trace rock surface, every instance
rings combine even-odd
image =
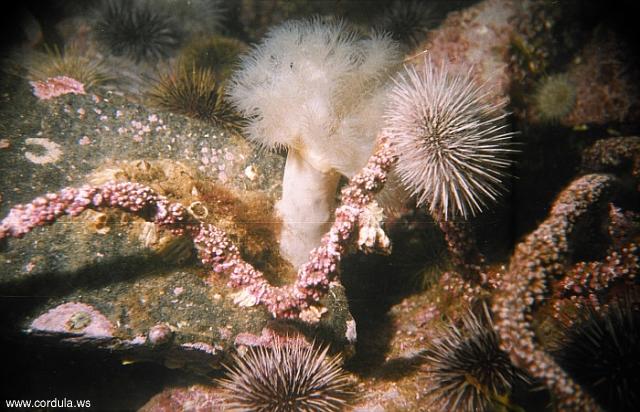
[[[76,217],[65,216],[52,225],[37,229],[20,239],[4,239],[0,244],[0,294],[13,297],[1,301],[8,334],[40,336],[48,344],[107,349],[130,359],[159,361],[172,368],[187,368],[203,374],[217,368],[229,350],[248,336],[258,337],[282,327],[264,308],[242,308],[234,304],[225,280],[210,273],[198,263],[191,240],[178,238],[139,218],[118,211],[86,212]],[[195,213],[215,224],[234,224],[225,221],[239,214],[233,209],[219,215],[216,195],[224,192],[227,209],[271,206],[279,194],[284,159],[277,154],[258,152],[241,137],[217,130],[206,124],[177,115],[152,112],[115,91],[100,89],[85,95],[66,95],[45,101],[37,100],[25,79],[12,78],[2,83],[0,117],[0,161],[3,165],[0,180],[0,216],[4,217],[12,206],[67,186],[116,180],[141,179],[167,197],[191,203]],[[336,285],[325,304],[329,309],[317,326],[292,325],[306,334],[334,342],[340,348],[353,342],[353,320],[349,312],[343,287]],[[16,301],[30,296],[29,304],[17,305]],[[253,245],[252,249],[257,255],[262,245]]]

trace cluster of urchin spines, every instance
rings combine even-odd
[[[83,84],[85,89],[89,89],[94,86],[99,85],[111,79],[105,70],[103,60],[93,60],[76,48],[72,47],[68,47],[60,48],[56,46],[51,47],[44,45],[44,53],[31,54],[24,63],[28,79],[32,81],[46,81],[51,78],[62,76],[72,78]]]
[[[513,366],[507,354],[500,349],[498,336],[494,329],[490,313],[486,305],[482,303],[480,313],[469,310],[463,315],[460,327],[454,323],[450,323],[442,335],[430,342],[423,356],[425,362],[423,368],[430,380],[427,392],[435,407],[441,410],[478,411],[490,411],[499,399],[507,399],[517,381],[528,382],[528,377],[519,369]]]
[[[182,40],[183,34],[179,29],[177,22],[169,13],[154,6],[151,2],[145,1],[121,0],[105,0],[97,15],[95,32],[98,41],[102,43],[114,56],[124,56],[134,60],[138,63],[145,60],[154,61],[169,56]]]
[[[458,215],[466,219],[482,211],[489,202],[495,201],[504,189],[506,170],[511,163],[508,157],[513,133],[506,130],[504,103],[493,104],[487,100],[487,86],[475,84],[471,71],[463,74],[450,73],[446,65],[434,63],[425,57],[422,67],[406,66],[404,71],[394,78],[395,85],[390,93],[386,113],[386,124],[385,131],[398,155],[399,160],[396,169],[405,187],[415,196],[419,205],[427,205],[433,216],[446,219]]]
[[[160,74],[147,94],[150,105],[172,112],[181,114],[204,121],[228,131],[237,132],[244,122],[244,118],[237,114],[225,98],[224,81],[217,76],[211,68],[196,67],[194,63],[190,67],[179,64],[174,71]]]
[[[428,25],[435,8],[433,2],[426,2],[418,0],[396,0],[386,9],[380,19],[379,30],[390,33],[391,37],[408,48],[416,48],[423,42],[428,33]]]
[[[249,349],[243,356],[235,355],[233,366],[225,366],[228,376],[217,381],[225,391],[230,409],[236,411],[277,412],[292,412],[296,411],[325,412],[342,411],[354,397],[352,385],[347,373],[341,368],[342,358],[338,355],[334,356],[328,355],[329,347],[308,343],[302,338],[275,339],[270,347],[261,346]]]
[[[638,300],[630,295],[625,295],[600,312],[590,306],[571,326],[560,323],[561,335],[554,344],[553,354],[558,363],[597,400],[599,404],[608,410],[633,410],[637,405],[639,398],[640,379],[637,372],[640,365],[640,310],[633,302]]]

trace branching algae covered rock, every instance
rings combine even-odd
[[[358,173],[342,191],[343,205],[336,210],[336,220],[323,238],[320,246],[312,251],[309,261],[299,268],[297,281],[292,285],[274,287],[265,279],[264,275],[241,257],[237,246],[230,241],[225,232],[210,224],[193,221],[187,208],[178,203],[174,203],[145,186],[131,182],[118,183],[112,182],[96,187],[66,188],[58,193],[50,193],[26,205],[19,205],[11,209],[8,216],[0,222],[0,238],[23,236],[38,226],[51,223],[65,214],[76,216],[87,209],[116,208],[148,217],[160,226],[165,226],[178,235],[187,234],[192,237],[199,251],[200,259],[217,273],[230,273],[230,287],[242,288],[235,301],[243,306],[266,305],[273,315],[279,317],[298,317],[311,322],[317,321],[323,312],[316,306],[329,290],[330,284],[338,273],[340,260],[351,242],[360,217],[372,200],[372,196],[382,188],[389,168],[394,160],[388,144],[383,141],[362,172]]]

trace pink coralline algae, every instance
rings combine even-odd
[[[637,280],[638,273],[640,269],[640,248],[633,242],[621,248],[610,252],[602,261],[588,262],[580,262],[573,267],[559,284],[558,298],[571,300],[573,304],[582,307],[587,305],[599,312],[603,304],[603,295],[611,288],[619,283],[633,285]],[[559,314],[559,309],[563,302],[562,299],[554,302],[555,315]]]
[[[473,6],[463,10],[450,13],[440,26],[430,32],[427,41],[417,49],[415,53],[428,52],[434,63],[447,62],[448,68],[451,72],[467,72],[469,67],[473,67],[473,75],[479,84],[491,84],[488,88],[489,101],[495,104],[504,102],[507,97],[511,81],[509,74],[509,62],[507,58],[513,32],[513,19],[519,16],[517,3],[510,0],[488,0],[479,2]]]
[[[148,333],[148,340],[153,346],[160,345],[167,343],[172,339],[173,333],[168,325],[164,324],[158,324],[151,327]]]
[[[154,221],[159,224],[168,227],[178,234],[184,233],[184,229],[179,225],[189,217],[187,210],[182,205],[175,203],[170,203],[165,197],[156,195],[153,190],[137,183],[115,183],[111,182],[98,187],[84,186],[80,188],[64,188],[58,193],[50,193],[37,198],[27,205],[18,205],[11,209],[7,217],[0,222],[0,239],[8,237],[21,237],[36,227],[54,222],[58,218],[64,215],[76,216],[88,209],[97,209],[107,207],[115,207],[134,213],[141,213],[150,211]]]
[[[541,349],[536,341],[531,319],[536,308],[547,300],[551,291],[549,285],[554,280],[564,275],[571,256],[572,246],[571,241],[577,227],[590,216],[603,210],[603,203],[610,197],[617,182],[613,176],[602,174],[590,174],[576,179],[558,196],[547,219],[517,247],[511,259],[509,270],[505,276],[502,291],[498,293],[494,302],[495,327],[501,339],[501,348],[508,352],[512,361],[516,366],[524,368],[533,376],[545,383],[557,397],[559,410],[598,410],[597,404],[555,361],[552,357]]]
[[[475,241],[475,238],[467,222],[462,222],[449,220],[437,219],[437,222],[444,235],[451,258],[452,263],[463,279],[473,287],[478,286],[483,284],[484,272],[486,270],[484,257],[480,252]]]
[[[381,139],[378,148],[361,172],[353,176],[342,192],[342,205],[336,209],[334,223],[322,239],[320,246],[311,251],[309,260],[298,269],[297,279],[293,284],[277,287],[270,285],[262,273],[241,258],[239,248],[231,242],[225,232],[212,225],[193,221],[186,207],[156,194],[153,190],[140,184],[128,182],[115,183],[111,182],[96,187],[66,188],[57,193],[50,193],[25,205],[18,205],[11,209],[7,217],[0,222],[0,239],[11,237],[21,237],[36,227],[52,223],[58,218],[64,215],[76,216],[88,209],[117,208],[143,216],[178,235],[185,234],[192,236],[202,262],[212,268],[215,273],[229,274],[228,286],[240,290],[235,299],[237,303],[246,306],[262,304],[277,318],[298,318],[309,321],[317,321],[323,312],[318,303],[328,293],[330,285],[338,274],[340,261],[357,232],[359,218],[373,200],[373,196],[383,188],[388,171],[396,159],[385,139]]]
[[[543,348],[536,338],[534,319],[539,308],[550,309],[559,320],[571,322],[569,308],[578,310],[587,306],[595,311],[617,299],[616,285],[625,289],[636,287],[640,256],[638,246],[637,212],[623,210],[610,203],[614,195],[630,184],[637,185],[640,169],[640,140],[636,137],[618,137],[600,140],[583,152],[583,172],[591,173],[575,179],[556,199],[546,220],[520,244],[516,248],[501,287],[494,300],[495,327],[501,339],[501,347],[508,352],[513,363],[523,368],[546,385],[556,397],[558,410],[599,410],[598,404],[556,362]],[[579,245],[580,234],[586,229],[593,233],[594,228],[601,228],[610,245],[604,257],[589,261],[576,262],[572,260]],[[632,178],[619,179],[603,172],[621,172]]]
[[[623,39],[608,30],[598,30],[594,37],[573,60],[569,67],[569,78],[576,84],[576,100],[574,109],[561,120],[563,124],[569,126],[585,124],[597,124],[601,125],[613,122],[637,122],[640,118],[640,106],[638,81],[640,74],[636,67],[629,63],[628,48]]]
[[[98,338],[108,338],[113,337],[113,331],[114,327],[110,321],[101,313],[94,308],[84,303],[70,302],[58,306],[41,315],[32,322],[31,329],[39,331],[49,332],[68,333]]]
[[[582,169],[586,172],[610,172],[629,167],[632,176],[636,181],[640,183],[640,137],[634,136],[618,137],[599,140],[583,152],[582,159]]]
[[[207,412],[227,409],[223,393],[220,389],[204,385],[194,385],[186,387],[167,388],[152,398],[144,405],[140,409],[141,412],[170,412],[178,410],[186,410],[194,412]]]
[[[633,211],[624,211],[611,203],[609,205],[609,224],[607,230],[609,236],[614,250],[623,248],[627,244],[633,242],[634,237],[640,233],[640,214]]]
[[[273,325],[263,328],[259,336],[251,333],[240,333],[236,335],[234,342],[235,346],[258,347],[271,347],[279,342],[282,343],[289,343],[306,339],[299,331],[292,327],[287,325],[280,324],[278,325]]]
[[[203,352],[212,355],[216,355],[221,351],[221,347],[217,346],[213,346],[204,342],[191,342],[189,343],[185,343],[179,346],[186,349],[193,350]]]
[[[41,100],[46,100],[66,94],[85,94],[84,84],[70,77],[64,76],[57,76],[55,77],[49,78],[43,81],[30,81],[30,84],[33,88],[33,94]]]
[[[382,189],[388,172],[395,159],[387,142],[383,140],[362,171],[351,178],[348,185],[342,191],[342,205],[335,210],[335,222],[321,240],[321,245],[310,252],[309,260],[299,268],[297,278],[293,284],[280,287],[271,286],[262,273],[241,258],[237,247],[231,243],[222,231],[210,225],[202,230],[194,239],[204,263],[212,266],[215,272],[230,272],[229,286],[242,289],[235,302],[248,306],[264,304],[275,317],[284,318],[299,318],[312,321],[317,319],[318,314],[317,303],[328,293],[331,282],[337,277],[340,261],[352,239],[359,221],[359,217],[373,200],[373,196]]]
[[[616,298],[615,293],[610,292],[620,285],[625,289],[635,287],[640,279],[638,275],[640,271],[640,248],[637,243],[640,232],[640,221],[637,214],[631,211],[624,211],[610,203],[609,207],[607,232],[611,245],[607,250],[607,254],[603,259],[594,261],[581,261],[568,270],[566,275],[554,286],[555,292],[555,298],[553,304],[553,315],[558,319],[564,322],[573,323],[566,316],[562,316],[565,308],[570,307],[575,311],[587,307],[598,312]]]

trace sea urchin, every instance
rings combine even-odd
[[[97,20],[95,32],[97,39],[109,49],[113,55],[119,56],[123,55],[133,59],[137,62],[144,60],[157,60],[170,54],[171,50],[177,46],[180,41],[181,35],[174,20],[169,14],[162,11],[155,5],[145,1],[121,0],[107,0],[100,12]]]
[[[80,82],[88,89],[92,87],[103,83],[109,79],[101,61],[92,59],[82,54],[77,50],[73,48],[65,48],[63,52],[57,47],[51,47],[45,46],[45,53],[36,55],[26,64],[29,80],[40,81],[44,81],[49,78],[64,76],[72,78]]]
[[[503,177],[505,170],[510,164],[507,154],[512,151],[509,147],[513,133],[507,131],[501,104],[488,104],[486,87],[475,84],[470,72],[462,75],[448,73],[446,66],[433,64],[430,59],[425,59],[423,68],[408,67],[394,80],[395,85],[390,94],[386,112],[386,132],[398,156],[397,171],[404,184],[417,198],[418,204],[428,204],[432,215],[446,219],[456,214],[464,218],[482,211],[488,201],[495,201],[504,184]]]
[[[479,317],[470,311],[462,319],[462,329],[453,324],[438,338],[431,342],[424,356],[425,361],[424,368],[431,381],[427,393],[433,400],[435,405],[444,411],[474,411],[479,412],[491,410],[492,406],[508,404],[508,396],[516,379],[527,380],[526,376],[511,364],[507,354],[499,348],[498,340],[488,309],[485,305],[483,312]]]
[[[156,82],[148,93],[149,102],[153,106],[201,120],[230,131],[237,131],[242,124],[242,117],[235,112],[230,104],[226,103],[224,88],[211,69],[206,68],[186,67],[182,64],[178,64],[176,71],[160,74]]]
[[[428,24],[434,10],[434,3],[417,0],[396,0],[391,5],[383,14],[380,24],[380,30],[390,33],[393,39],[411,48],[417,48],[422,43],[428,32]]]
[[[240,60],[239,55],[248,48],[243,42],[234,38],[219,36],[200,36],[195,38],[185,45],[180,54],[180,61],[183,66],[190,68],[193,66],[200,69],[212,69],[218,79],[224,80],[228,78]]]
[[[345,407],[353,394],[346,373],[341,369],[339,356],[332,357],[327,355],[328,347],[319,347],[315,345],[309,345],[302,339],[275,341],[271,348],[259,347],[250,349],[243,357],[235,356],[235,366],[227,367],[228,377],[218,381],[227,393],[231,410],[263,412],[292,412],[296,411],[323,412],[339,411]]]
[[[631,301],[629,297],[625,297],[618,302],[614,302],[606,311],[600,313],[590,308],[573,327],[563,326],[563,333],[553,352],[560,365],[598,401],[604,409],[614,411],[635,410],[640,400],[640,376],[638,372],[640,368],[640,311]]]

